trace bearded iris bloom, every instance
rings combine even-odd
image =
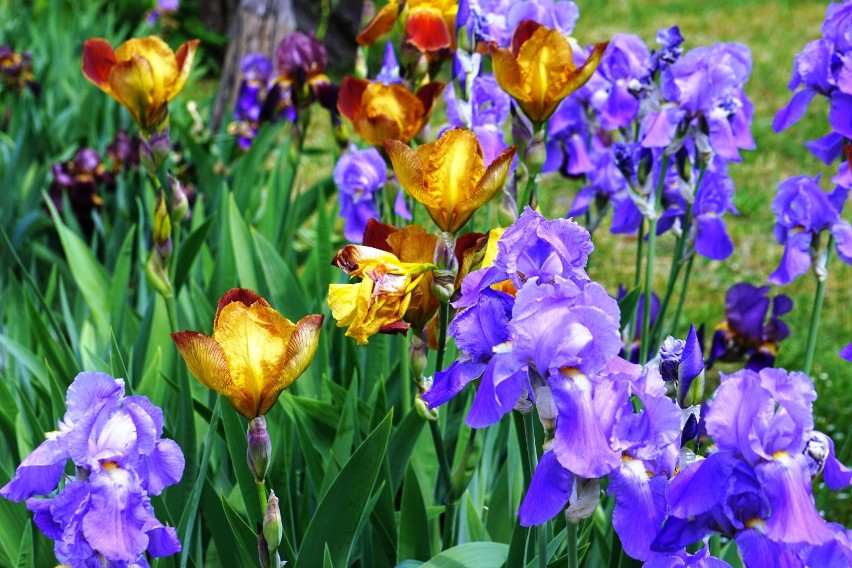
[[[513,36],[511,49],[492,47],[493,73],[498,83],[517,103],[529,119],[535,124],[541,124],[553,114],[560,102],[587,82],[599,65],[607,44],[603,43],[596,45],[584,64],[578,68],[574,63],[572,50],[568,41],[559,31],[547,28],[529,19],[520,23]]]
[[[404,86],[397,84],[387,84],[350,77],[346,77],[340,87],[337,106],[340,113],[350,121],[355,129],[369,145],[377,146],[386,138],[399,139],[406,143],[412,139],[428,122],[436,99],[444,88],[444,84],[439,82],[428,83],[413,93]]]
[[[670,515],[651,547],[659,552],[673,552],[715,531],[735,539],[747,566],[797,566],[817,548],[830,545],[835,538],[834,529],[819,516],[811,492],[811,478],[822,471],[827,486],[834,491],[850,486],[852,472],[837,460],[830,438],[814,430],[812,404],[816,397],[813,384],[807,376],[798,372],[788,373],[781,369],[764,369],[759,372],[744,370],[721,378],[722,382],[705,416],[707,432],[716,444],[718,451],[683,468],[672,480],[667,490]]]
[[[455,33],[458,4],[457,0],[411,0],[403,1],[391,0],[382,8],[357,37],[358,44],[371,45],[380,37],[391,31],[399,17],[404,18],[405,42],[420,52],[433,57],[440,56],[443,52],[455,50]]]
[[[167,104],[182,90],[189,76],[199,40],[191,40],[185,43],[175,52],[159,37],[151,36],[146,38],[134,38],[127,41],[114,50],[106,40],[99,38],[86,40],[83,50],[83,74],[93,83],[128,109],[136,122],[145,133],[164,124],[168,116]]]
[[[124,396],[124,381],[102,373],[85,372],[78,375],[68,389],[66,401],[67,410],[59,424],[59,430],[51,433],[18,467],[12,480],[0,490],[0,495],[14,501],[26,500],[27,508],[34,513],[34,522],[43,533],[55,541],[54,551],[58,562],[74,566],[129,565],[146,565],[145,552],[155,557],[171,555],[182,550],[175,529],[164,525],[155,517],[149,495],[157,495],[181,479],[184,467],[184,457],[180,448],[174,441],[162,437],[164,424],[162,412],[144,396]],[[76,477],[68,477],[56,495],[48,498],[36,498],[32,496],[53,492],[61,484],[68,459],[76,465]]]
[[[388,153],[400,184],[406,192],[423,205],[436,225],[443,231],[454,234],[463,226],[477,209],[495,197],[502,188],[506,180],[515,151],[515,146],[507,148],[486,168],[481,147],[474,133],[466,130],[454,129],[446,131],[436,142],[424,144],[413,150],[398,140],[384,140],[383,145]]]
[[[358,344],[366,344],[371,336],[377,333],[401,333],[407,331],[409,324],[402,321],[412,302],[412,296],[420,281],[435,265],[430,262],[403,262],[392,253],[368,246],[346,245],[335,257],[332,263],[342,269],[351,277],[361,277],[361,282],[353,284],[333,284],[329,286],[328,303],[339,327],[349,326],[345,334],[355,339]]]
[[[170,334],[191,373],[204,386],[224,395],[238,412],[250,420],[267,413],[276,402],[282,390],[294,382],[309,366],[317,348],[323,316],[314,314],[303,317],[295,324],[270,307],[267,301],[252,291],[244,289],[231,289],[219,301],[211,336],[195,331],[182,331]]]
[[[362,150],[353,149],[342,155],[335,166],[333,173],[334,181],[338,188],[341,206],[340,217],[345,218],[344,237],[351,242],[361,242],[369,220],[379,218],[376,199],[377,193],[384,187],[387,176],[385,161],[374,147]]]

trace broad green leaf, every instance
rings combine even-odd
[[[250,235],[248,228],[239,210],[232,194],[229,195],[229,216],[230,234],[234,257],[236,261],[237,271],[241,287],[258,290],[258,281]]]
[[[195,524],[200,499],[210,460],[210,455],[213,448],[220,414],[220,408],[221,396],[217,395],[216,400],[204,444],[204,450],[200,466],[196,474],[196,479],[177,528],[178,533],[182,546],[180,561],[180,568],[186,568],[191,548],[193,531]],[[185,471],[183,475],[193,475],[192,472]]]
[[[326,544],[329,548],[332,562],[337,566],[348,566],[349,556],[361,519],[371,495],[388,442],[392,420],[392,412],[385,419],[365,440],[355,451],[321,501],[309,525],[301,546],[296,564],[297,568],[321,567]]]
[[[110,321],[108,312],[109,304],[109,292],[108,277],[104,268],[94,255],[87,244],[64,224],[52,201],[48,197],[45,201],[50,211],[68,261],[68,265],[79,290],[88,305],[97,326],[100,337],[106,338]]]
[[[428,560],[432,555],[430,547],[431,540],[429,523],[422,491],[413,466],[409,463],[402,491],[399,520],[399,530],[397,552],[397,561],[400,562],[407,559]]]
[[[127,301],[133,256],[133,243],[135,232],[135,224],[128,232],[120,248],[111,280],[109,305],[111,322],[113,333],[121,337],[124,321],[128,314]]]
[[[178,294],[182,287],[190,269],[202,247],[213,223],[215,217],[210,217],[201,225],[187,235],[185,239],[181,242],[177,255],[173,285],[176,294]]]
[[[291,269],[274,247],[261,233],[253,230],[254,249],[270,295],[269,300],[284,316],[296,321],[309,313],[309,305],[300,282]]]
[[[244,566],[252,566],[258,562],[258,551],[257,544],[258,538],[254,531],[232,507],[225,497],[224,493],[220,492],[220,501],[229,527],[239,547],[241,557],[245,559],[250,559],[248,563],[243,563]]]
[[[27,521],[23,534],[22,534],[16,566],[18,568],[30,568],[34,566],[33,549],[33,541],[32,524]]]
[[[503,543],[487,542],[474,542],[459,545],[444,551],[419,567],[422,568],[500,568],[507,560],[509,546]]]

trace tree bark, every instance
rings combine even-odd
[[[270,56],[274,55],[275,48],[282,38],[296,29],[296,19],[292,0],[240,0],[236,13],[231,17],[229,29],[229,42],[224,62],[220,85],[211,117],[211,132],[217,132],[225,114],[233,105],[239,87],[240,73],[240,62],[247,53],[258,52]]]

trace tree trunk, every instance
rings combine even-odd
[[[282,38],[296,29],[296,21],[292,0],[240,0],[239,6],[230,21],[229,32],[229,43],[225,57],[219,90],[215,102],[211,119],[211,132],[217,132],[224,116],[233,105],[238,90],[240,78],[240,62],[246,54],[254,52],[262,53],[268,56],[274,56],[274,50]]]

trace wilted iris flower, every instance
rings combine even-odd
[[[384,160],[374,147],[363,150],[352,150],[343,154],[335,166],[332,176],[338,188],[341,205],[340,217],[345,218],[344,237],[351,242],[360,243],[369,220],[379,218],[376,198],[377,194],[385,184],[387,176],[387,167]]]
[[[174,441],[162,437],[164,424],[162,411],[143,396],[124,396],[124,381],[102,373],[85,372],[79,374],[68,389],[66,401],[67,410],[56,432],[47,433],[47,438],[18,467],[12,480],[0,490],[0,495],[14,501],[26,500],[27,508],[34,513],[34,522],[43,533],[55,541],[54,550],[58,562],[74,566],[131,565],[147,565],[145,554],[156,557],[171,555],[182,550],[175,529],[164,525],[155,517],[149,495],[157,495],[182,478],[185,456]],[[76,466],[75,476],[63,476],[68,459]],[[52,493],[61,485],[54,497],[36,498],[32,496]]]
[[[425,274],[436,267],[431,261],[421,262],[403,262],[392,253],[368,246],[348,245],[337,253],[332,263],[352,277],[361,277],[361,282],[353,284],[330,284],[327,300],[338,327],[348,327],[345,335],[354,338],[358,344],[366,344],[369,338],[377,333],[405,333],[410,325],[402,320],[412,302],[414,293]]]
[[[474,133],[467,130],[453,129],[445,132],[437,141],[419,146],[414,151],[399,140],[388,139],[382,142],[389,155],[400,184],[406,192],[423,205],[436,225],[443,231],[456,234],[477,209],[495,197],[505,183],[515,151],[514,146],[506,149],[486,167],[481,147]]]
[[[303,317],[295,324],[270,307],[267,301],[249,289],[232,289],[220,298],[214,322],[212,337],[197,331],[182,331],[170,334],[191,373],[205,386],[225,396],[237,411],[250,420],[267,413],[278,399],[282,390],[294,382],[309,366],[317,348],[323,316],[314,314]]]
[[[161,129],[168,119],[168,104],[183,88],[189,76],[199,40],[191,40],[185,43],[175,52],[159,37],[152,36],[145,38],[134,38],[127,41],[114,50],[106,40],[98,38],[87,40],[83,48],[83,72],[86,78],[127,108],[146,137],[154,128]]]
[[[799,276],[806,273],[819,253],[820,245],[819,241],[821,233],[828,231],[834,238],[838,255],[843,262],[852,265],[852,226],[840,217],[848,192],[847,188],[837,187],[831,195],[826,193],[819,187],[819,177],[797,176],[786,180],[779,185],[777,194],[773,201],[773,210],[776,216],[775,237],[785,248],[780,266],[767,278],[770,283],[778,285],[786,285]],[[816,268],[821,269],[819,263]]]
[[[90,232],[93,227],[92,212],[101,209],[104,203],[101,193],[103,189],[112,190],[115,185],[115,181],[102,162],[101,157],[96,151],[90,148],[83,148],[78,150],[73,160],[52,165],[53,180],[49,193],[52,201],[58,211],[62,211],[66,200],[70,204],[72,211],[85,232]]]
[[[746,566],[802,566],[804,558],[827,551],[816,549],[832,545],[836,532],[818,513],[811,492],[811,478],[821,471],[829,488],[835,490],[850,486],[852,472],[835,458],[833,441],[814,429],[812,406],[816,393],[811,380],[803,373],[764,368],[759,373],[748,370],[721,376],[722,381],[705,417],[706,429],[719,451],[684,467],[673,478],[666,491],[670,514],[651,547],[658,552],[675,552],[715,532],[734,538]]]
[[[388,138],[400,140],[406,143],[416,136],[429,120],[435,101],[443,89],[445,84],[438,82],[428,83],[413,93],[403,85],[395,84],[387,85],[381,82],[346,77],[340,87],[337,105],[339,112],[350,121],[355,129],[368,144],[375,146]]]
[[[535,124],[540,125],[550,117],[563,99],[587,82],[599,64],[607,44],[597,44],[583,65],[578,68],[574,63],[572,49],[567,39],[557,30],[551,29],[530,20],[525,20],[519,24],[513,36],[511,49],[491,48],[494,75],[501,88],[511,95],[529,119]]]
[[[779,318],[791,310],[793,306],[792,300],[782,293],[771,299],[767,296],[770,286],[757,287],[742,281],[727,290],[725,306],[726,318],[716,329],[713,336],[707,366],[712,366],[715,360],[734,361],[747,357],[746,368],[756,371],[774,365],[780,342],[789,336],[789,327]]]

